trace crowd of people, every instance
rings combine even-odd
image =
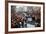
[[[32,15],[29,14],[25,16],[26,15],[22,14],[14,13],[15,14],[11,14],[11,21],[12,19],[11,24],[12,22],[11,27],[14,28],[19,28],[24,27],[24,23],[26,23],[25,26],[27,24],[28,20],[27,16],[28,18],[29,16],[30,15],[32,19],[32,21],[36,21],[38,24],[37,23],[36,27],[40,27],[40,14],[36,13],[38,14],[32,14]]]
[[[40,17],[41,14],[40,14],[40,8],[37,7],[37,8],[36,7],[35,8],[33,8],[33,11],[32,8],[28,7],[28,10],[25,12],[25,11],[23,11],[25,9],[21,10],[20,11],[18,10],[18,11],[13,11],[13,10],[11,10],[12,13],[11,13],[11,26],[12,28],[24,28],[24,27],[27,27],[27,22],[29,22],[28,20],[28,18],[31,18],[31,21],[36,21],[34,22],[35,23],[35,27],[40,27],[41,24],[40,21],[41,17]],[[22,6],[21,8],[23,8]],[[36,9],[34,10],[34,9]],[[13,9],[13,8],[12,8]],[[30,9],[31,9],[31,10]],[[37,10],[36,10],[37,9]],[[32,10],[32,11],[31,10]],[[30,22],[31,23],[31,22]],[[32,22],[33,23],[33,22]],[[36,22],[36,23],[35,22]]]

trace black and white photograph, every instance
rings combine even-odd
[[[41,22],[40,24],[41,21],[40,20],[41,18],[40,17],[41,13],[40,15],[41,7],[33,6],[21,6],[17,5],[15,6],[11,6],[11,28],[27,28],[36,27],[40,27],[41,26]]]

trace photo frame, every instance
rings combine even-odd
[[[45,19],[45,3],[42,2],[28,2],[26,1],[24,2],[24,1],[7,1],[7,0],[5,1],[5,32],[7,34],[7,33],[38,32],[38,31],[44,31],[45,30],[45,20],[44,19]],[[25,23],[24,21],[21,25],[18,24],[18,22],[16,22],[19,26],[16,27],[16,26],[14,27],[14,26],[12,26],[12,20],[14,20],[16,17],[14,19],[11,18],[13,17],[12,14],[14,14],[14,17],[16,14],[20,14],[20,15],[24,14],[25,15],[26,14],[27,15],[28,14],[28,18],[26,18],[26,26],[23,27],[23,26],[20,26],[23,25],[23,23]],[[35,17],[35,20],[33,19],[32,15],[34,15],[34,13],[35,13],[35,16],[38,16],[38,17]],[[32,24],[29,24],[29,21],[31,21],[31,23],[35,23],[32,25]],[[29,13],[31,14],[31,18],[29,18]],[[35,25],[38,23],[38,26]],[[33,11],[30,13],[30,11]],[[18,17],[19,15],[17,15]],[[35,12],[35,11],[37,11]],[[39,20],[39,19],[41,19]],[[21,22],[21,21],[19,20]],[[30,20],[28,21],[28,20]],[[14,21],[13,22],[14,23]],[[36,23],[36,22],[38,22]],[[39,23],[39,22],[41,22]],[[14,13],[15,13],[15,14]],[[40,14],[40,15],[39,14]],[[38,15],[39,15],[39,16]],[[23,18],[23,17],[22,18]],[[24,18],[25,19],[25,18]],[[29,18],[29,19],[28,19]],[[16,20],[15,21],[16,21]],[[33,21],[34,20],[34,21]],[[27,22],[28,22],[28,23]],[[40,24],[40,25],[39,25]]]

